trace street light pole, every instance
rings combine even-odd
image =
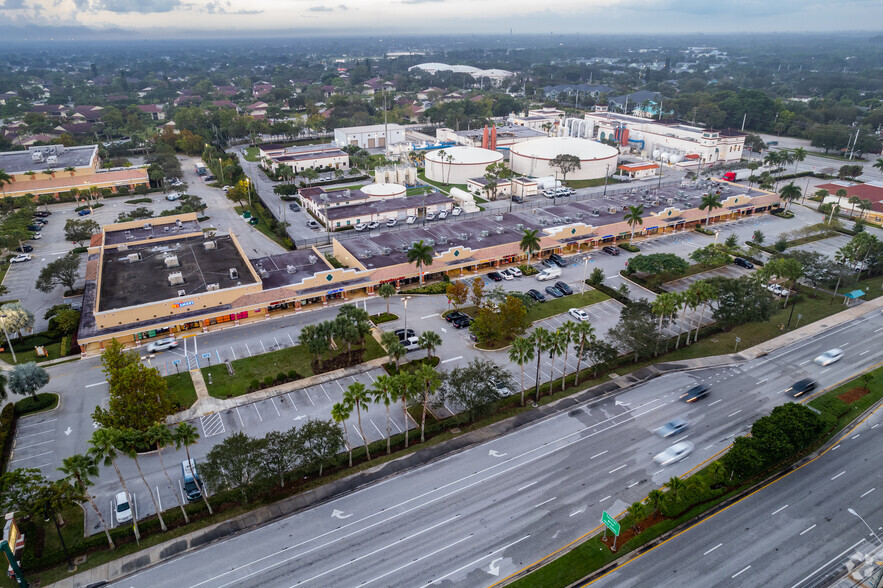
[[[856,511],[851,508],[848,508],[848,512],[853,515],[859,518],[871,532],[877,540],[879,542],[883,545],[883,542],[873,529]]]
[[[219,162],[219,167],[221,178],[221,183],[223,186],[224,182],[223,171],[223,167],[222,158],[220,157],[218,158]]]
[[[588,255],[584,260],[584,273],[582,282],[581,291],[583,294],[585,291],[585,289],[587,277],[587,269],[589,261]]]
[[[603,196],[606,196],[608,181],[610,164],[606,164],[605,169],[605,178]]]
[[[405,297],[401,298],[401,300],[404,306],[404,327],[405,337],[407,340],[407,302],[411,299],[410,295]]]
[[[17,359],[13,348],[10,341],[8,333],[5,326],[7,315],[3,314],[0,314],[0,325],[2,325],[2,330],[4,334],[12,356],[14,363],[17,363]]]

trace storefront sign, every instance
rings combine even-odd
[[[194,304],[194,301],[184,301],[186,302],[175,303],[171,304],[173,309],[178,308],[190,306]]]
[[[343,288],[338,288],[340,289],[331,290],[327,292],[327,295],[332,295],[336,294],[341,293],[343,292]]]

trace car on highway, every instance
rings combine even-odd
[[[487,273],[488,278],[495,282],[499,282],[503,280],[504,279],[502,275],[498,272],[494,271]]]
[[[827,366],[840,360],[844,356],[844,351],[840,349],[836,348],[827,351],[815,358],[814,361],[817,364],[823,366]]]
[[[709,387],[703,383],[698,385],[694,386],[681,395],[680,399],[688,403],[692,403],[698,400],[706,397],[709,393]]]
[[[115,495],[115,514],[118,524],[122,524],[131,521],[133,517],[133,514],[127,498],[126,492],[120,492]]]
[[[544,295],[535,289],[530,289],[525,293],[536,301],[541,303],[547,301]]]
[[[617,256],[620,254],[620,250],[618,248],[611,246],[604,246],[602,249],[603,252],[608,254],[610,255]]]
[[[554,253],[550,255],[549,259],[559,267],[566,267],[567,263],[565,259],[558,254]]]
[[[461,207],[457,206],[454,206],[451,212],[452,217],[453,216],[458,216],[463,212]]]
[[[736,257],[732,260],[734,264],[747,269],[754,269],[754,264],[747,260],[740,257]]]
[[[403,329],[398,329],[393,332],[398,337],[400,341],[403,341],[404,339],[416,336],[415,330],[411,329],[407,329],[401,328]]]
[[[387,220],[386,225],[388,227],[394,227],[397,223],[397,219],[393,218],[391,218]]]
[[[91,210],[88,208],[84,209],[83,209],[77,212],[78,216],[85,216],[91,214]]]
[[[147,346],[147,352],[152,353],[166,350],[174,348],[178,346],[178,342],[173,338],[164,338],[156,341],[150,342]]]
[[[816,389],[816,382],[807,378],[806,379],[802,379],[796,382],[786,390],[786,393],[792,397],[797,398]]]
[[[676,418],[666,423],[656,430],[656,433],[663,438],[667,438],[678,434],[684,431],[688,426],[688,420],[681,418]]]
[[[444,316],[446,322],[452,322],[457,319],[469,316],[464,313],[459,311],[454,311]]]
[[[10,263],[19,263],[26,262],[31,260],[32,256],[27,254],[20,254],[15,256],[10,259]]]
[[[565,295],[556,287],[551,285],[544,288],[545,292],[554,298],[559,298]]]
[[[460,329],[465,327],[469,327],[475,321],[470,316],[466,315],[458,318],[452,321],[452,324],[455,328]]]
[[[580,322],[586,322],[590,320],[589,316],[584,310],[577,308],[572,308],[568,310],[568,314],[575,319]]]
[[[682,441],[671,446],[662,452],[653,457],[655,463],[661,466],[666,466],[680,461],[689,456],[695,446],[690,441]]]
[[[561,281],[556,281],[554,286],[565,295],[570,295],[574,293],[571,287],[565,283]]]

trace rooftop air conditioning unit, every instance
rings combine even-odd
[[[182,272],[175,272],[168,275],[168,279],[170,286],[176,286],[181,285],[185,283]]]
[[[211,283],[213,284],[208,284],[206,288],[208,292],[209,291],[216,291],[220,290],[220,287],[218,283]]]
[[[40,151],[33,151],[31,152],[32,162],[42,162],[43,160],[43,153]]]
[[[186,290],[181,289],[177,291],[177,296],[180,297],[186,296]]]
[[[366,250],[363,254],[363,258],[370,258],[373,256],[373,252],[370,250]]]
[[[403,244],[399,246],[400,251],[403,252],[407,252],[409,248],[410,247],[406,244]]]
[[[229,277],[231,280],[235,280],[239,279],[239,274],[238,269],[234,268],[229,268],[228,273],[229,273]]]
[[[150,230],[153,228],[151,223],[146,223],[143,225],[143,229],[146,230]]]
[[[432,247],[436,245],[436,241],[433,239],[427,239],[425,243],[429,246]]]
[[[286,271],[288,274],[292,274],[296,273],[297,269],[294,265],[288,264],[286,267]]]
[[[179,267],[180,263],[176,255],[169,255],[164,258],[165,267],[168,268]]]
[[[608,210],[608,212],[612,214],[616,214],[618,211],[619,210],[615,207],[610,207]]]
[[[349,189],[345,189],[343,193],[344,197],[348,198],[351,196],[351,192]]]
[[[265,279],[269,277],[269,273],[266,269],[262,268],[259,271],[259,276],[260,274],[261,278]]]
[[[668,204],[671,205],[675,202],[673,198],[668,198],[667,201]]]
[[[308,257],[310,265],[311,264],[313,264],[317,263],[318,259],[315,255],[311,255]]]
[[[127,256],[127,260],[131,263],[141,261],[142,257],[140,253],[132,253]]]
[[[496,228],[496,233],[498,234],[502,234],[505,232],[505,228],[501,226]]]
[[[123,252],[128,251],[128,246],[125,244],[120,244],[118,248],[119,251]]]
[[[180,219],[176,219],[175,223],[178,228],[182,228],[183,227],[183,223]]]
[[[459,232],[459,238],[464,241],[468,239],[469,235],[469,234],[465,232],[461,232],[460,234]]]
[[[204,249],[204,250],[208,251],[209,250],[213,250],[217,249],[217,246],[216,241],[207,241],[203,243]]]
[[[568,216],[567,215],[564,219],[565,223],[569,223],[573,222],[573,221],[572,217]]]
[[[388,255],[391,253],[392,249],[388,247],[384,247],[382,250],[383,255]]]
[[[484,230],[480,232],[480,236],[484,238],[489,236],[489,232],[486,230]]]

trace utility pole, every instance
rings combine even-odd
[[[852,161],[855,149],[855,148],[860,130],[859,126],[856,130],[855,140],[853,141],[852,150],[851,149],[849,160]]]
[[[740,131],[744,131],[745,126],[747,118],[747,113],[744,113],[743,116],[743,120]]]

